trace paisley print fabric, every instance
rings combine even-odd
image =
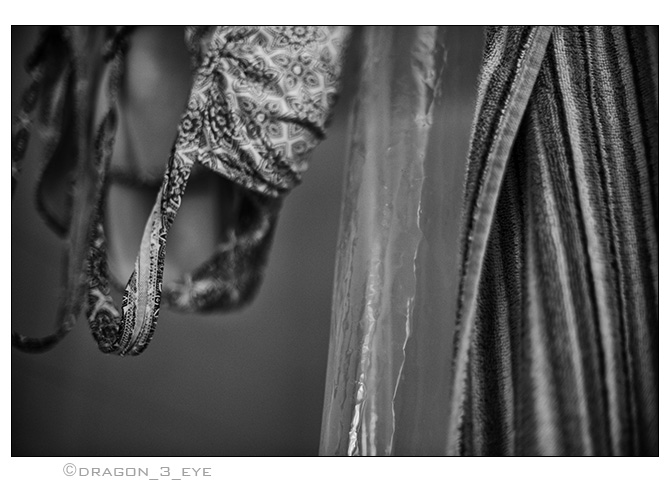
[[[284,194],[298,184],[302,173],[306,170],[309,153],[324,136],[327,117],[335,101],[341,64],[340,60],[347,33],[346,28],[294,27],[222,27],[215,30],[200,66],[188,107],[181,124],[178,145],[196,144],[202,151],[202,164],[250,190],[275,197]]]
[[[116,308],[111,296],[104,226],[104,192],[108,178],[117,117],[116,99],[123,68],[123,55],[133,42],[127,29],[110,29],[104,57],[96,77],[108,70],[109,108],[95,134],[94,142],[81,144],[79,151],[93,150],[93,170],[88,171],[89,179],[74,187],[86,187],[86,194],[95,205],[77,228],[86,234],[85,262],[74,262],[83,270],[88,292],[86,313],[94,337],[102,352],[136,356],[146,348],[154,332],[161,302],[163,271],[167,235],[179,209],[193,165],[197,164],[210,168],[243,188],[241,215],[230,239],[221,245],[209,260],[181,281],[165,289],[166,299],[173,308],[190,311],[233,308],[249,301],[258,287],[281,205],[281,198],[299,183],[311,151],[325,135],[325,126],[335,100],[342,59],[349,32],[345,27],[242,27],[186,28],[185,40],[195,68],[193,85],[158,195],[146,227],[133,273],[126,286],[121,309]],[[23,350],[42,350],[45,339],[23,337],[15,333],[12,341]],[[15,149],[22,150],[28,138],[17,134]],[[77,308],[64,308],[71,321],[77,316]],[[83,286],[71,287],[70,299],[80,292]],[[66,58],[64,63],[76,66],[75,60]],[[13,180],[18,168],[12,160]],[[84,100],[89,93],[77,95]]]

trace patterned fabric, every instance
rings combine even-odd
[[[287,27],[223,27],[215,29],[199,69],[187,110],[181,123],[178,146],[197,146],[201,151],[201,163],[250,190],[278,197],[299,183],[302,172],[306,169],[309,153],[324,136],[327,117],[335,101],[338,77],[341,69],[340,55],[346,40],[346,30],[341,28],[323,28],[308,26]]]
[[[450,454],[505,455],[658,455],[658,30],[639,27],[489,28],[479,88],[479,97],[466,181],[458,338],[448,440]]]
[[[184,310],[204,310],[235,307],[248,301],[257,288],[271,241],[282,197],[299,182],[310,152],[323,137],[327,118],[334,104],[343,51],[348,37],[348,28],[296,27],[247,27],[187,28],[186,43],[196,67],[193,86],[159,193],[142,240],[134,271],[126,287],[121,311],[116,308],[110,295],[103,221],[104,194],[116,124],[116,100],[128,38],[128,30],[116,30],[108,39],[105,59],[109,64],[109,109],[98,129],[92,146],[95,168],[81,166],[87,180],[76,185],[95,206],[85,209],[74,207],[74,215],[87,216],[76,224],[78,233],[87,232],[86,272],[88,291],[87,318],[102,352],[136,356],[145,349],[155,329],[161,298],[166,237],[179,208],[194,163],[206,166],[244,188],[242,213],[232,239],[218,249],[211,259],[184,280],[166,289],[167,299],[173,307]],[[17,346],[30,350],[42,349],[44,340],[16,336],[12,339]],[[64,309],[72,320],[78,312],[76,307]],[[71,286],[69,299],[74,299],[80,288]],[[79,149],[83,156],[90,145],[84,142]],[[26,148],[21,138],[15,149]],[[77,95],[85,101],[89,92]],[[71,251],[77,251],[78,245],[70,244]]]

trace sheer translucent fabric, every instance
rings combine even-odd
[[[336,269],[332,326],[320,453],[326,455],[445,454],[447,416],[457,280],[457,241],[468,136],[474,110],[476,76],[481,57],[482,29],[463,27],[365,27],[352,39],[351,57],[358,57],[360,80],[350,124],[350,135]]]

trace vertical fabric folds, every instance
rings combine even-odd
[[[360,84],[350,127],[351,131],[346,169],[345,192],[336,265],[334,303],[320,454],[353,455],[388,455],[392,453],[395,428],[394,399],[402,376],[407,342],[410,337],[416,288],[415,261],[420,237],[419,218],[427,138],[431,123],[433,92],[437,75],[434,57],[437,29],[424,27],[406,28],[371,27],[363,29],[361,35]]]
[[[641,27],[487,27],[473,120],[469,107],[441,106],[441,91],[456,91],[441,74],[459,69],[458,63],[443,71],[445,30],[424,28],[365,28],[361,34],[360,85],[352,118],[336,273],[331,338],[320,453],[357,455],[420,454],[481,455],[658,455],[658,29]],[[450,147],[435,146],[437,140],[449,141],[452,128],[445,124],[444,108],[462,112],[472,122],[461,222],[458,288],[434,282],[436,277],[449,276],[450,251],[438,232],[449,229],[444,211],[456,203],[445,201],[438,189],[448,189]]]
[[[451,454],[512,455],[658,455],[658,30],[639,27],[564,27],[560,28],[491,28],[488,32],[466,182],[456,358],[447,452]]]

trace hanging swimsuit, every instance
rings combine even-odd
[[[45,146],[45,162],[38,186],[38,208],[52,230],[67,238],[68,247],[63,296],[60,303],[56,333],[35,339],[12,332],[12,345],[26,351],[43,351],[52,347],[70,331],[85,299],[87,319],[101,352],[136,356],[146,348],[155,330],[161,298],[178,311],[228,310],[249,302],[259,287],[283,198],[300,181],[312,149],[324,138],[327,119],[335,101],[342,58],[349,32],[345,27],[187,27],[185,37],[194,68],[192,87],[155,203],[145,228],[132,274],[125,288],[121,311],[112,301],[105,232],[105,192],[110,182],[110,163],[119,116],[118,97],[132,28],[46,28],[26,66],[33,80],[23,98],[12,138],[12,194],[20,171],[35,113]],[[163,288],[166,237],[178,211],[194,164],[201,165],[234,183],[234,223],[209,260],[178,281]],[[97,88],[105,84],[108,107],[92,134]],[[48,189],[58,180],[66,192],[58,204],[46,200]]]

